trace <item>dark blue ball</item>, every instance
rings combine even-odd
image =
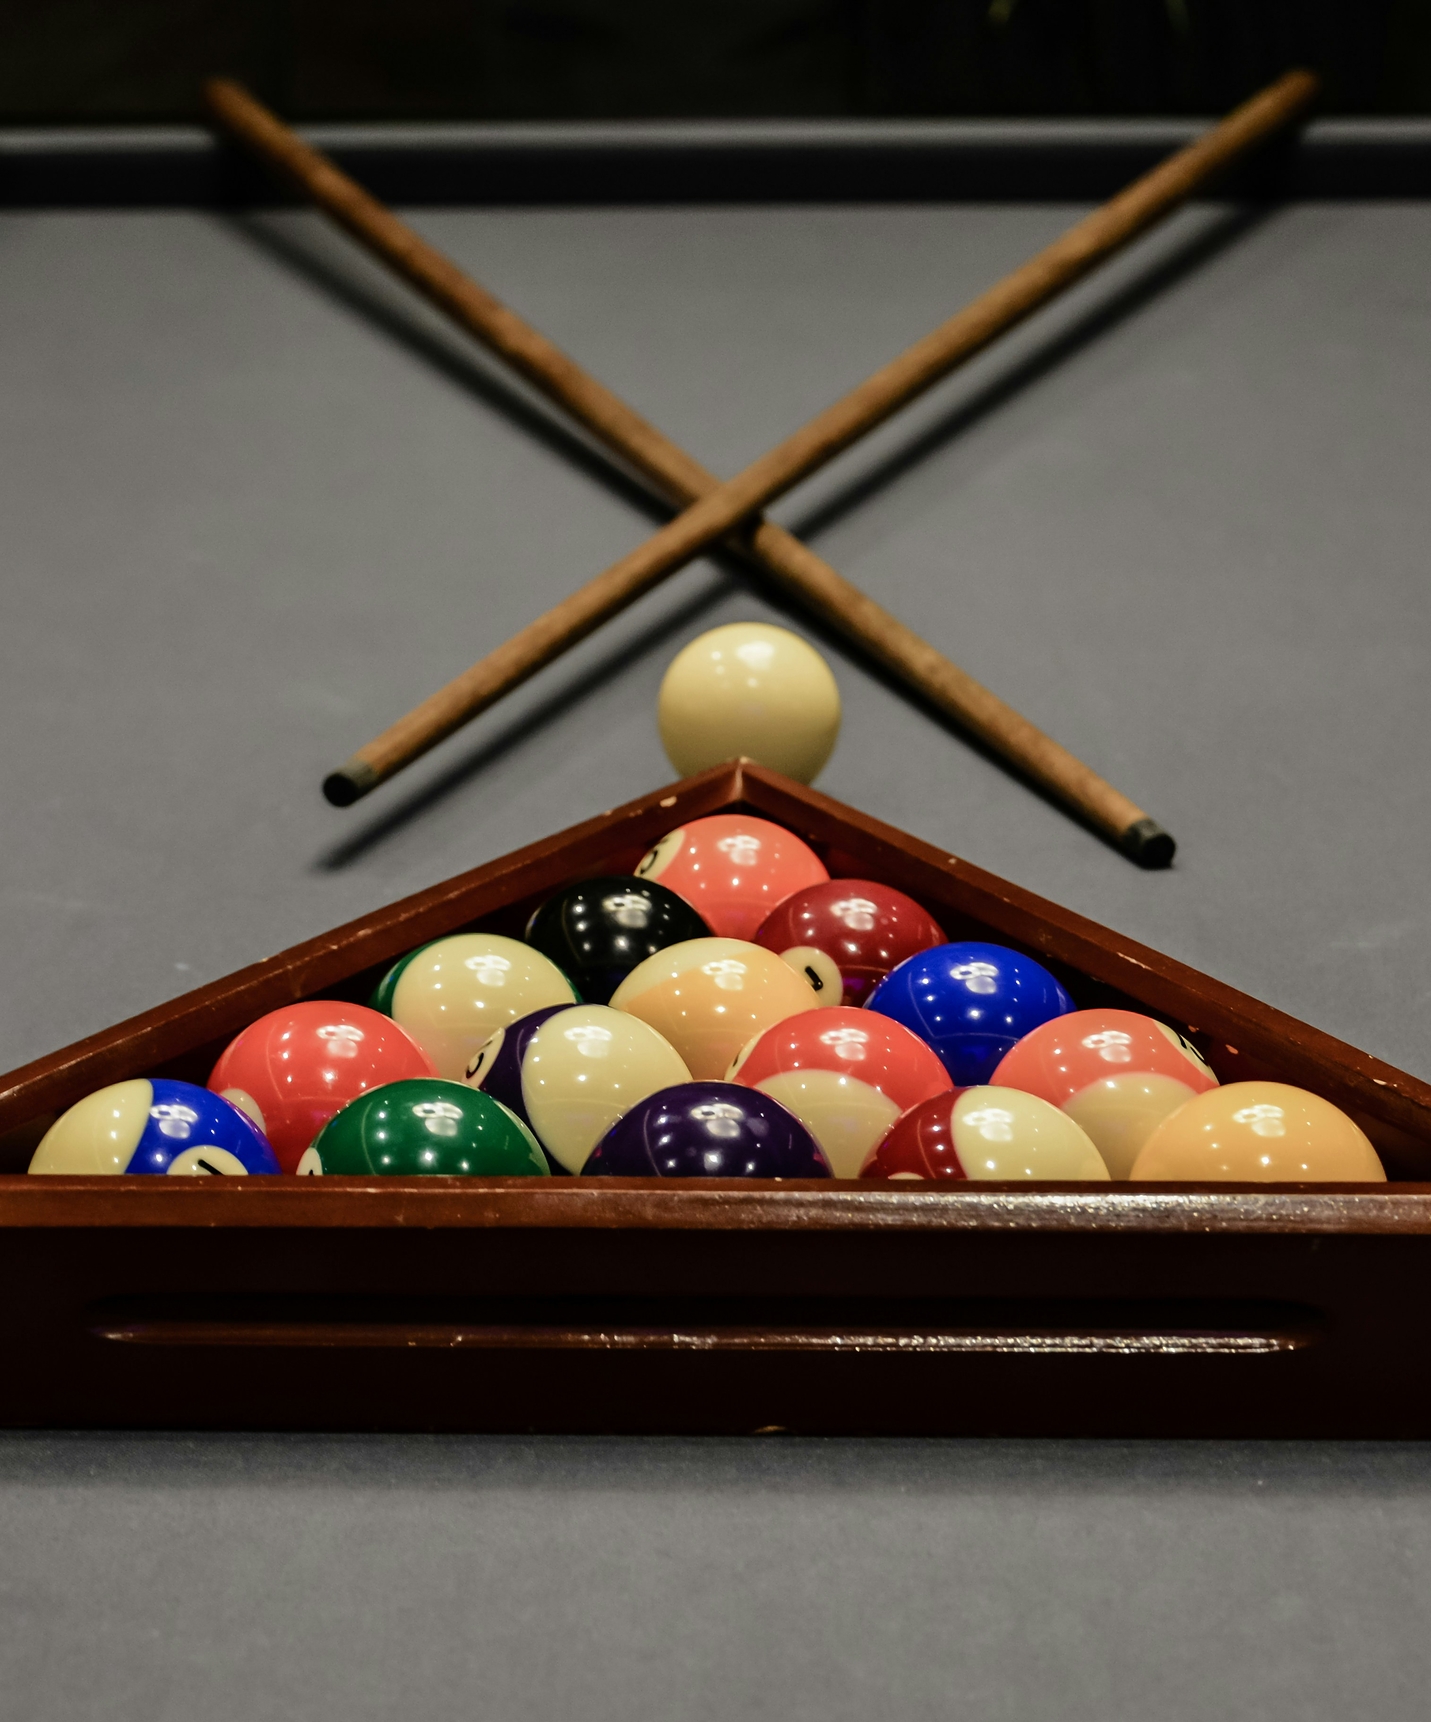
[[[757,1090],[726,1082],[703,1081],[676,1085],[651,1095],[618,1120],[588,1158],[581,1176],[752,1178],[829,1178],[833,1173],[819,1148],[804,1126],[778,1103]]]
[[[894,969],[874,990],[866,1007],[896,1020],[931,1046],[944,1064],[955,1087],[964,1088],[988,1083],[996,1066],[1017,1041],[1043,1023],[1073,1010],[1075,1005],[1053,975],[1031,958],[999,945],[963,941],[939,946],[911,957]]]
[[[528,1046],[540,1026],[558,1012],[572,1008],[570,1003],[541,1008],[494,1032],[474,1054],[466,1069],[465,1080],[508,1108],[528,1127],[532,1129],[523,1094],[522,1068]],[[553,1175],[569,1175],[566,1168],[543,1149]]]
[[[191,1166],[200,1175],[212,1173],[229,1174],[235,1169],[225,1159],[231,1155],[248,1174],[277,1174],[282,1170],[265,1136],[240,1108],[206,1089],[181,1080],[150,1078],[151,1100],[145,1125],[125,1170],[129,1174],[167,1174],[177,1159],[181,1170]]]

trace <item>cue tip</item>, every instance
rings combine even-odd
[[[1176,849],[1174,838],[1150,817],[1144,817],[1127,826],[1119,838],[1119,847],[1141,867],[1150,870],[1163,869],[1171,865]]]
[[[359,756],[353,756],[343,766],[327,775],[323,783],[323,794],[328,802],[337,807],[348,807],[374,789],[379,781],[378,774],[370,764]]]

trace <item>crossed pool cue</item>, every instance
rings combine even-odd
[[[1289,72],[1111,199],[749,467],[724,484],[476,282],[232,80],[211,79],[203,93],[214,121],[297,188],[374,255],[642,474],[681,512],[640,546],[441,689],[364,747],[324,780],[324,793],[335,806],[353,803],[512,690],[708,547],[721,540],[932,705],[1104,835],[1144,868],[1165,867],[1173,860],[1175,841],[1143,809],[855,587],[796,537],[760,515],[761,510],[1168,214],[1244,155],[1304,114],[1319,91],[1316,76],[1300,68]]]

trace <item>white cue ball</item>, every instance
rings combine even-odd
[[[691,641],[673,660],[662,681],[658,701],[658,721],[663,747],[676,770],[684,776],[741,756],[809,784],[832,753],[840,728],[841,706],[837,684],[826,662],[805,640],[785,629],[757,621],[720,626]]]

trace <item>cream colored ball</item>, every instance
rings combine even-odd
[[[1334,1182],[1386,1182],[1386,1173],[1369,1139],[1352,1118],[1326,1099],[1300,1088],[1273,1081],[1252,1080],[1228,1084],[1197,1095],[1166,1117],[1150,1135],[1130,1170],[1133,1181]]]
[[[548,1017],[534,1032],[521,1055],[518,1077],[527,1120],[544,1148],[571,1174],[579,1174],[593,1149],[610,1128],[637,1103],[664,1088],[687,1083],[692,1079],[684,1061],[664,1037],[638,1016],[604,1005],[582,1003]],[[466,1076],[470,1086],[481,1087],[490,1075],[507,1030],[502,1027],[483,1046],[482,1069]]]
[[[549,959],[521,941],[493,933],[454,934],[413,951],[387,973],[373,997],[373,1006],[391,1016],[422,1048],[442,1078],[463,1081],[470,1058],[493,1032],[538,1009],[580,1002],[570,981]]]
[[[1109,1170],[1089,1136],[1070,1116],[1035,1095],[999,1086],[980,1086],[963,1091],[950,1113],[954,1146],[969,1180],[1109,1181]]]
[[[689,643],[671,663],[662,682],[658,702],[658,722],[664,749],[676,770],[685,776],[742,756],[806,783],[812,782],[833,752],[842,718],[838,686],[825,660],[804,640],[786,629],[759,622],[744,622],[715,628]]]

